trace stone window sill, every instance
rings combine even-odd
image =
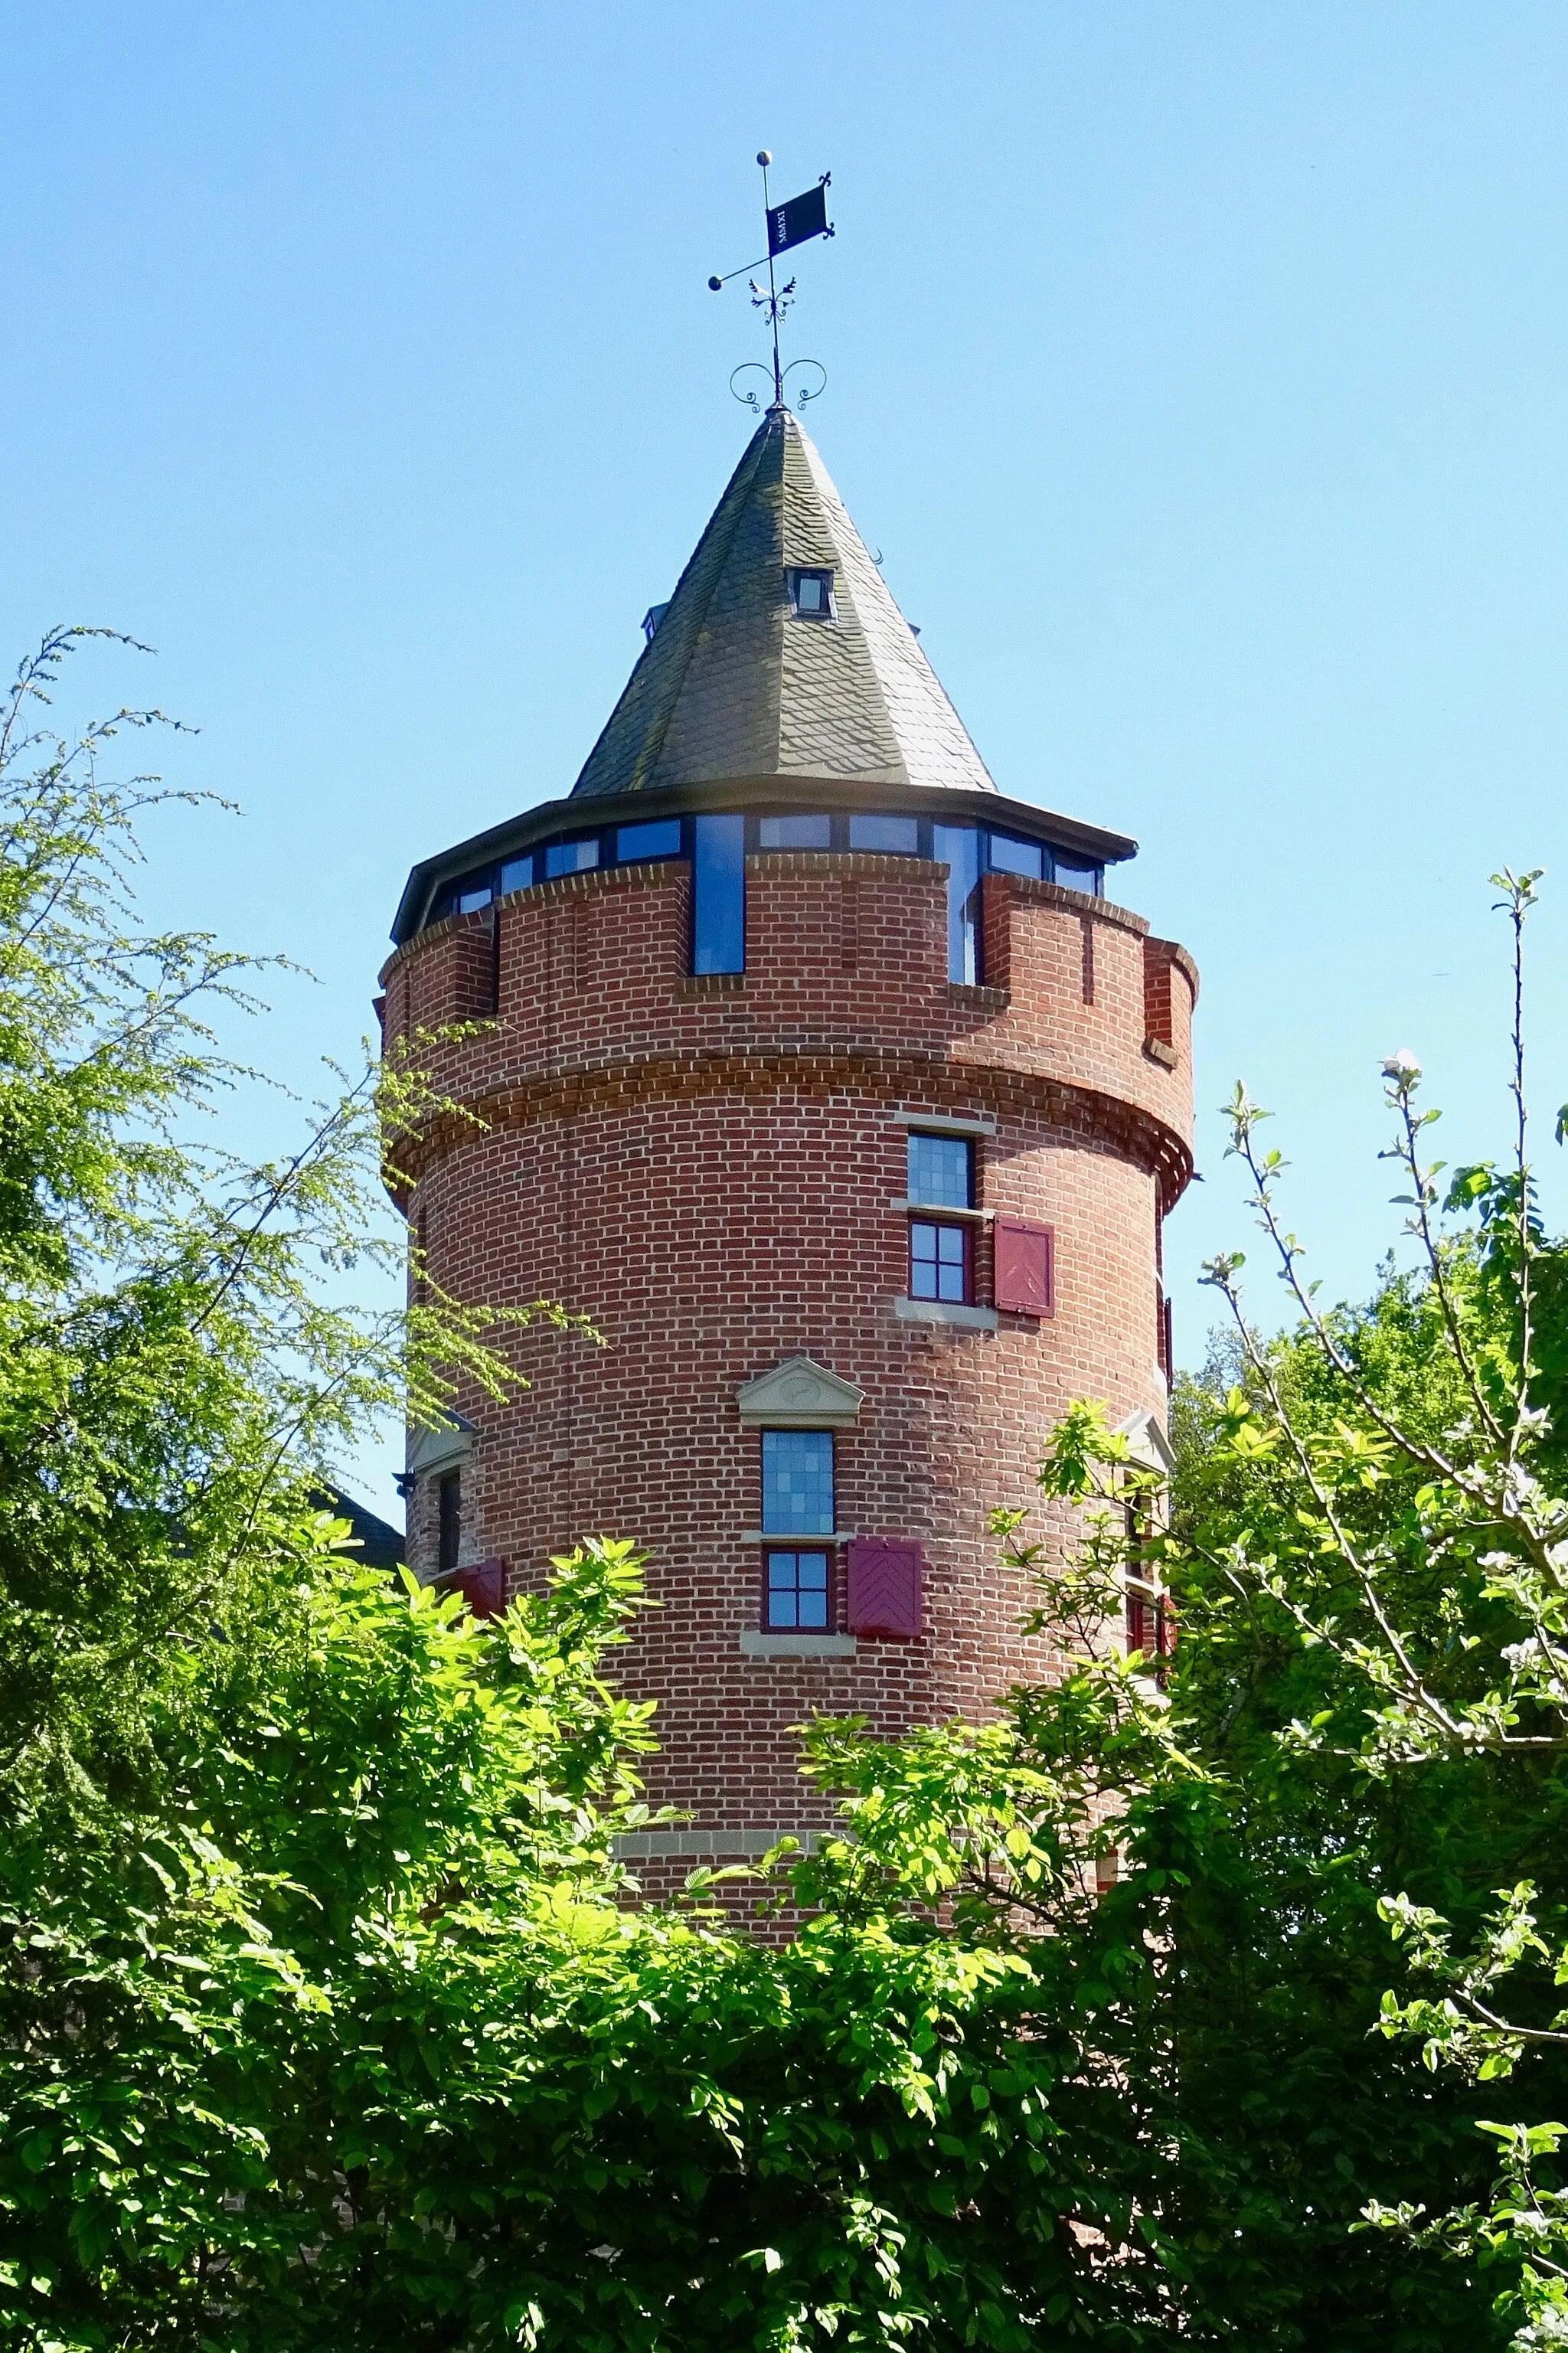
[[[858,1656],[858,1638],[848,1634],[773,1632],[745,1629],[739,1637],[739,1649],[747,1656],[762,1658],[807,1658],[848,1659]]]
[[[891,1198],[889,1205],[891,1209],[910,1214],[932,1221],[954,1220],[979,1223],[990,1222],[996,1214],[994,1209],[921,1202],[900,1197]]]
[[[1144,1040],[1143,1049],[1144,1056],[1170,1072],[1176,1069],[1179,1058],[1175,1049],[1164,1040],[1151,1038]]]
[[[621,1833],[612,1840],[612,1852],[617,1860],[634,1861],[668,1857],[700,1859],[759,1858],[788,1835],[795,1838],[803,1853],[815,1852],[820,1835],[819,1831],[746,1829],[725,1831],[689,1829]]]
[[[896,1318],[905,1322],[952,1325],[968,1329],[993,1330],[999,1328],[999,1315],[994,1308],[970,1304],[911,1299],[899,1296],[893,1303]]]
[[[779,1532],[744,1531],[738,1539],[743,1544],[769,1545],[784,1550],[798,1550],[847,1545],[853,1540],[853,1532],[838,1531],[801,1531]]]

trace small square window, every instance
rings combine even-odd
[[[534,878],[534,860],[531,854],[504,862],[500,870],[499,884],[500,892],[504,893],[531,885]]]
[[[970,1236],[966,1228],[912,1220],[910,1226],[910,1297],[952,1303],[965,1303],[969,1297]]]
[[[616,857],[619,861],[655,860],[680,856],[681,847],[681,827],[679,818],[668,821],[645,823],[619,828],[616,837]]]
[[[787,575],[793,609],[796,617],[815,620],[825,621],[834,619],[833,587],[834,575],[830,569],[809,569],[791,568]]]
[[[917,818],[888,816],[853,815],[849,820],[849,843],[851,849],[906,855],[919,855],[919,822]]]
[[[784,1430],[763,1431],[763,1532],[766,1535],[819,1535],[832,1533],[835,1527],[834,1439],[831,1430]]]
[[[829,1626],[830,1602],[828,1556],[825,1551],[769,1551],[766,1556],[765,1625],[772,1630],[826,1631]]]
[[[599,860],[599,844],[596,837],[551,845],[545,851],[545,872],[547,877],[554,878],[597,867]]]
[[[827,850],[831,846],[831,818],[826,814],[803,814],[788,816],[763,817],[759,822],[759,846],[763,850],[797,849]]]
[[[912,1132],[908,1138],[908,1198],[910,1202],[928,1208],[968,1208],[973,1206],[973,1146],[967,1138]]]

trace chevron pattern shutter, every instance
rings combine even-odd
[[[994,1305],[998,1309],[1040,1318],[1054,1316],[1054,1229],[1047,1226],[999,1216],[994,1222]]]
[[[882,1634],[910,1638],[922,1631],[922,1556],[920,1545],[903,1540],[868,1537],[854,1539],[847,1547],[847,1615],[848,1630],[854,1633]]]

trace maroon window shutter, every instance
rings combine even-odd
[[[502,1616],[505,1607],[505,1562],[497,1557],[476,1564],[463,1571],[453,1580],[464,1598],[470,1613],[475,1619],[487,1619]]]
[[[994,1222],[994,1303],[997,1308],[1042,1319],[1054,1315],[1054,1230],[1049,1227],[1016,1219],[998,1217]]]
[[[854,1539],[847,1547],[847,1619],[850,1632],[914,1637],[921,1633],[922,1554],[919,1544],[895,1539],[868,1537]]]

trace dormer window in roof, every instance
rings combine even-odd
[[[788,567],[787,575],[792,608],[795,617],[816,621],[832,621],[836,617],[833,597],[834,575],[831,568],[810,568]]]
[[[641,624],[646,641],[650,644],[669,609],[669,600],[651,606],[646,612]]]

